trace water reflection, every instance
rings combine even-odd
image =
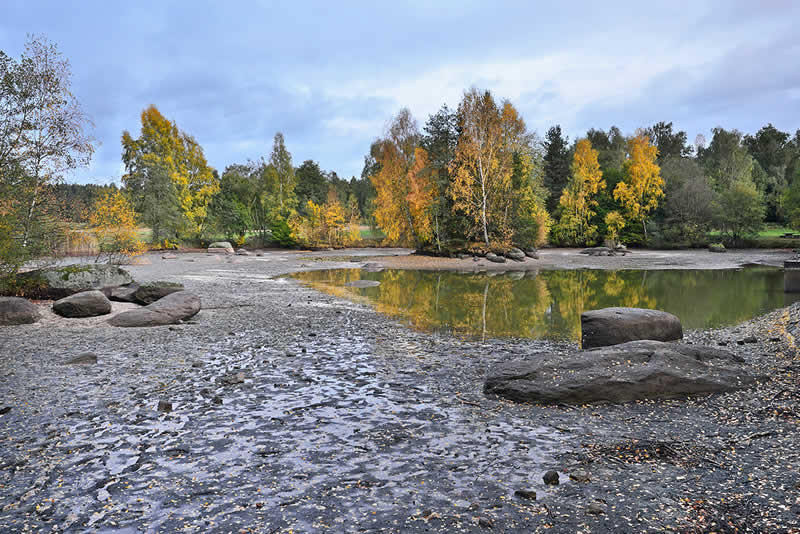
[[[406,319],[415,327],[427,331],[447,331],[473,338],[502,337],[550,338],[578,340],[580,336],[580,315],[583,311],[611,306],[625,306],[665,310],[678,316],[686,329],[732,325],[800,299],[800,295],[783,294],[783,276],[781,270],[768,268],[749,268],[734,270],[717,270],[609,271],[591,270],[516,272],[497,275],[432,271],[388,270],[376,273],[353,269],[312,271],[291,275],[321,291],[367,303],[382,313]],[[380,281],[380,286],[359,288],[345,285],[357,280]]]

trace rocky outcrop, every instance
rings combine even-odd
[[[650,341],[635,341],[609,347],[572,352],[564,354],[535,354],[528,360],[503,363],[491,369],[485,382],[484,393],[497,395],[517,401],[545,404],[581,404],[601,401],[620,402],[644,399],[674,398],[739,389],[753,382],[755,378],[743,364],[744,360],[724,350],[709,347]]]
[[[53,304],[53,311],[57,314],[63,317],[72,318],[93,317],[107,314],[111,312],[111,302],[101,291],[93,290],[74,294],[59,300]]]
[[[132,283],[133,279],[127,271],[118,266],[105,264],[87,264],[85,265],[72,265],[63,267],[42,269],[21,273],[17,277],[26,289],[26,295],[32,298],[54,300],[60,299],[76,293],[93,290],[100,290],[109,294],[112,288]]]
[[[133,301],[140,304],[148,305],[170,294],[183,290],[184,286],[179,283],[164,281],[152,281],[143,283],[137,288],[133,294]]]
[[[539,259],[538,250],[534,248],[530,247],[524,250],[525,255],[530,258],[535,259]]]
[[[611,307],[598,310],[587,311],[581,314],[582,347],[586,349],[614,345],[630,341],[641,340],[672,341],[682,339],[682,327],[679,319],[672,314],[657,310],[634,308]]]
[[[147,327],[174,324],[192,317],[200,311],[201,307],[200,297],[185,291],[179,291],[168,295],[143,308],[123,312],[109,319],[109,324],[121,327]]]
[[[37,306],[25,299],[16,297],[0,297],[0,326],[5,326],[27,324],[36,323],[40,318],[40,314]]]
[[[209,245],[208,250],[209,253],[226,254],[234,254],[234,249],[232,245],[228,242],[214,242]]]

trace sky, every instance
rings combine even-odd
[[[119,183],[122,173],[120,138],[124,129],[138,137],[141,110],[152,104],[202,145],[209,163],[221,172],[227,165],[269,157],[275,132],[282,131],[296,167],[309,158],[342,177],[359,176],[369,147],[401,108],[408,107],[421,127],[444,103],[455,109],[466,88],[489,89],[498,99],[508,99],[519,109],[529,128],[542,136],[557,123],[572,141],[591,128],[607,129],[614,124],[627,134],[660,121],[671,121],[693,141],[698,133],[710,139],[710,129],[719,126],[752,133],[768,123],[792,133],[800,127],[800,41],[795,37],[800,1],[641,2],[422,1],[418,2],[292,1],[92,1],[0,0],[0,51],[19,59],[29,34],[45,35],[71,63],[73,92],[95,124],[92,133],[99,143],[90,165],[66,177],[70,183]]]

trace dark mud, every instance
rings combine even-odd
[[[272,276],[304,268],[354,267],[353,262],[314,262],[308,254],[270,253],[262,257],[224,258],[193,254],[130,269],[138,280],[170,279],[203,296],[204,310],[187,324],[145,329],[117,329],[97,321],[44,319],[42,323],[0,330],[0,532],[644,532],[787,532],[800,526],[800,431],[800,396],[796,378],[800,365],[793,343],[800,311],[797,305],[732,329],[689,333],[687,342],[725,342],[767,378],[750,390],[692,400],[548,408],[513,404],[483,396],[483,376],[492,363],[538,350],[567,351],[569,344],[522,340],[496,340],[482,343],[414,332],[363,307]],[[561,471],[561,485],[545,488],[541,477],[549,468]],[[97,355],[98,364],[63,365],[86,351]],[[536,490],[536,501],[513,494],[518,490]],[[757,342],[737,344],[753,334]]]

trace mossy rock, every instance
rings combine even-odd
[[[85,264],[41,269],[17,274],[14,282],[15,294],[22,295],[29,298],[57,300],[76,293],[93,290],[107,290],[111,288],[132,283],[133,279],[130,273],[118,266],[105,264]]]
[[[709,244],[708,248],[710,252],[722,253],[726,252],[726,250],[725,246],[721,243],[711,243],[713,244]]]

